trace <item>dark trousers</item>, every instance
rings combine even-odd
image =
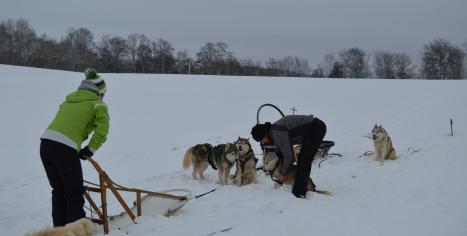
[[[306,196],[307,188],[307,182],[310,177],[311,168],[314,157],[317,152],[324,137],[326,133],[326,126],[324,122],[317,118],[315,118],[304,135],[298,160],[297,165],[297,170],[295,176],[295,180],[292,192],[295,196],[299,197]]]
[[[54,227],[61,226],[85,217],[85,211],[83,210],[84,202],[83,192],[84,194],[82,167],[76,150],[63,144],[54,141],[42,139],[40,147],[40,156],[48,178],[50,185],[52,188],[52,215]]]

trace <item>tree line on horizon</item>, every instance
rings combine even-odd
[[[45,34],[38,36],[25,18],[0,22],[0,64],[5,64],[74,71],[82,71],[91,66],[104,73],[139,73],[180,74],[233,75],[258,76],[284,76],[326,78],[366,78],[389,79],[436,79],[443,80],[466,79],[466,60],[467,42],[463,44],[464,49],[460,46],[455,45],[444,39],[437,39],[423,46],[421,62],[416,63],[407,53],[395,53],[388,51],[379,51],[369,54],[358,47],[341,50],[338,55],[326,54],[318,65],[311,67],[307,60],[294,56],[289,56],[282,58],[271,58],[263,62],[236,58],[225,42],[207,42],[194,56],[190,56],[187,50],[176,51],[172,43],[163,39],[151,40],[143,34],[130,34],[126,38],[118,36],[104,36],[99,42],[95,43],[93,33],[86,28],[70,28],[62,39],[58,40],[49,37]]]

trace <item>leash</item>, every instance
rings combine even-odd
[[[193,197],[187,200],[197,199],[214,192],[219,189],[226,186],[227,185],[223,185],[218,187],[217,187],[206,192],[198,195],[196,195]],[[244,175],[247,173],[242,173],[244,174],[240,175],[240,178]],[[258,171],[258,168],[257,169]]]
[[[197,195],[190,199],[188,200],[197,199],[198,199],[204,196],[214,192],[219,189],[225,186],[221,186],[216,188],[215,188],[207,192]]]
[[[337,153],[329,153],[325,155],[323,159],[322,157],[320,161],[318,164],[318,168],[320,168],[322,163],[322,162],[327,161],[329,157],[338,156],[338,157],[342,157],[344,155]]]

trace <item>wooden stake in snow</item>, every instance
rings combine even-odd
[[[453,135],[453,122],[451,117],[450,121],[451,135],[452,137]]]

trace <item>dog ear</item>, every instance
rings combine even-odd
[[[377,124],[376,125],[375,123],[374,128],[377,128]]]

